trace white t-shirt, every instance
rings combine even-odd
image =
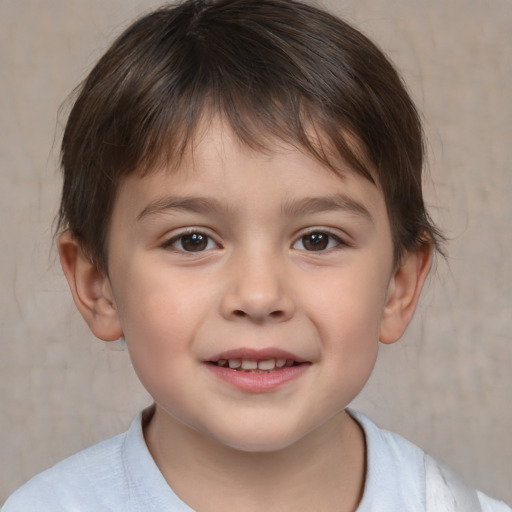
[[[141,423],[142,417],[140,413],[134,420],[127,432],[93,446],[66,459],[31,479],[8,499],[0,512],[101,512],[105,511],[126,512],[158,511],[193,512],[171,489],[156,465],[145,443]],[[425,512],[427,496],[425,461],[425,453],[419,448],[396,434],[380,429],[370,420],[361,414],[349,411],[361,425],[365,433],[367,446],[367,472],[363,497],[357,512]],[[483,512],[512,512],[509,507],[478,492],[473,492]],[[437,500],[435,511],[440,512],[463,509],[446,506]],[[474,512],[464,508],[463,512]]]

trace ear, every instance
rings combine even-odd
[[[387,297],[380,329],[380,342],[387,344],[394,343],[400,339],[411,320],[416,309],[423,286],[430,270],[432,258],[432,247],[426,246],[405,254],[399,266],[394,273],[389,284]]]
[[[84,252],[70,232],[63,232],[59,238],[58,245],[61,264],[72,294],[75,304],[95,336],[105,341],[113,341],[121,337],[123,332],[116,307],[110,282],[107,276],[96,267],[91,260]]]

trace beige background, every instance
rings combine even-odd
[[[325,0],[324,4],[342,14],[379,42],[399,65],[424,116],[431,149],[430,166],[434,186],[427,185],[432,214],[451,238],[448,262],[440,261],[418,314],[402,343],[382,349],[377,371],[356,405],[382,425],[399,432],[457,468],[466,478],[486,491],[512,502],[512,373],[512,235],[511,121],[512,117],[512,0]],[[52,247],[51,225],[58,199],[60,180],[55,161],[62,121],[55,116],[60,103],[84,75],[112,38],[134,15],[159,3],[145,0],[0,0],[0,157],[1,181],[0,322],[1,336],[0,501],[31,475],[85,446],[125,429],[134,413],[149,401],[131,371],[127,354],[93,339],[75,312]]]

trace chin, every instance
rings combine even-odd
[[[234,432],[227,433],[219,436],[213,436],[214,439],[221,444],[236,451],[248,453],[269,453],[282,451],[298,442],[305,437],[307,433],[280,429],[266,428],[263,426],[253,425],[253,428],[247,429],[239,428]]]

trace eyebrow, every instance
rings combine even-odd
[[[352,198],[342,195],[336,195],[327,197],[310,197],[285,202],[281,209],[283,214],[291,217],[299,215],[305,215],[340,210],[363,217],[373,223],[373,218],[368,209],[360,202]],[[175,210],[179,210],[203,214],[214,212],[229,212],[231,209],[224,204],[214,198],[202,197],[179,197],[171,196],[157,199],[148,204],[137,216],[136,220],[139,221],[146,217],[151,215],[164,213]]]
[[[163,213],[174,210],[180,210],[203,214],[214,211],[226,211],[228,208],[220,202],[213,198],[193,197],[164,197],[151,202],[137,215],[137,222],[150,215]]]
[[[368,208],[360,202],[354,199],[344,195],[336,195],[327,197],[311,197],[298,200],[288,201],[282,206],[282,212],[287,215],[294,216],[301,214],[312,214],[340,210],[360,216],[365,218],[371,222],[375,221],[374,220]]]

